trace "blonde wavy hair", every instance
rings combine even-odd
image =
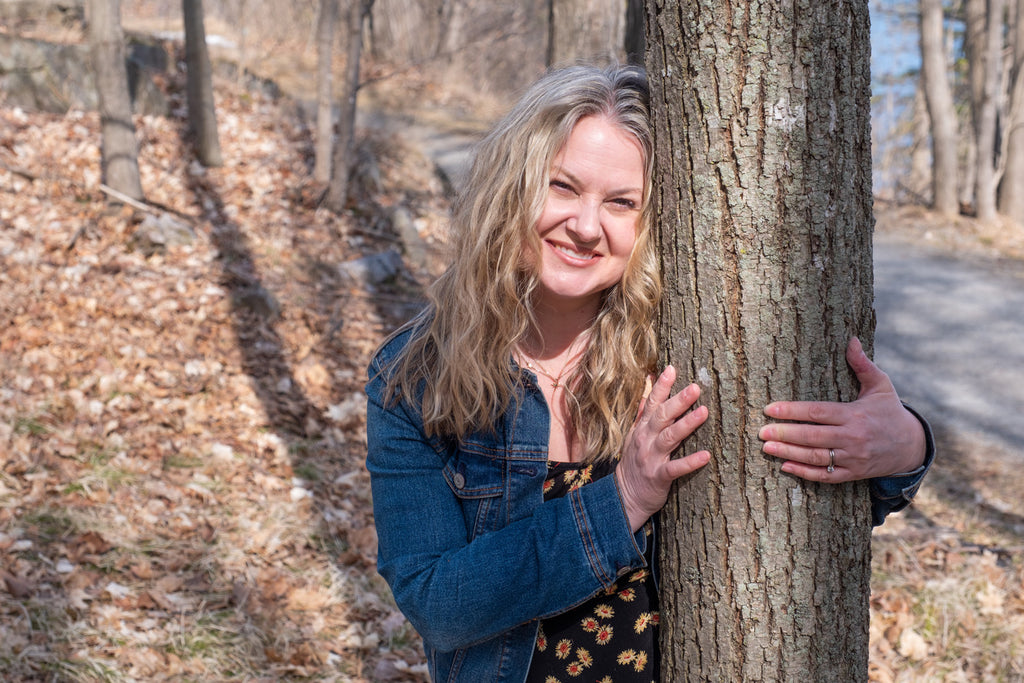
[[[531,254],[540,253],[540,239],[535,229],[547,196],[552,162],[578,121],[589,116],[603,116],[636,139],[643,153],[645,166],[644,193],[635,245],[621,282],[606,290],[599,313],[591,324],[588,347],[567,381],[566,407],[573,439],[579,439],[587,462],[618,457],[643,397],[647,378],[657,364],[657,342],[652,320],[661,295],[660,271],[651,236],[651,185],[653,154],[648,85],[643,69],[633,66],[597,67],[575,66],[549,72],[534,84],[479,145],[464,190],[452,205],[453,263],[429,289],[427,309],[394,334],[412,329],[411,337],[401,354],[386,370],[388,398],[417,397],[427,435],[459,439],[476,430],[492,430],[513,401],[524,374],[511,360],[534,323],[532,296],[539,278]]]

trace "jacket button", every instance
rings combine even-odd
[[[456,473],[453,478],[453,482],[456,488],[461,490],[465,487],[466,481],[465,476],[461,473]]]

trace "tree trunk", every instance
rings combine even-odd
[[[372,0],[350,0],[347,18],[347,53],[345,79],[340,99],[340,112],[337,137],[334,144],[332,177],[324,200],[326,207],[338,214],[343,210],[348,198],[348,190],[354,146],[363,28],[364,18],[371,8]]]
[[[912,139],[911,162],[907,184],[907,188],[919,201],[923,200],[928,203],[932,203],[931,192],[931,157],[929,145],[930,135],[929,120],[922,81],[918,79],[913,103],[912,116]]]
[[[662,681],[867,681],[870,575],[870,508],[866,483],[823,486],[780,474],[779,463],[762,455],[756,431],[765,421],[762,408],[774,399],[851,400],[858,394],[855,379],[843,360],[847,339],[857,334],[869,349],[873,334],[871,236],[870,47],[868,7],[866,2],[837,0],[760,4],[737,0],[647,0],[648,62],[656,143],[655,205],[666,293],[660,330],[666,362],[676,365],[682,377],[699,382],[712,417],[683,447],[689,452],[707,447],[713,454],[711,463],[676,488],[662,514],[661,575]]]
[[[602,64],[621,61],[625,43],[625,32],[626,6],[619,0],[550,0],[548,66],[565,66],[580,61]]]
[[[223,164],[217,129],[212,83],[212,68],[206,41],[202,0],[183,0],[183,12],[185,31],[188,115],[190,129],[195,138],[195,149],[197,157],[201,164],[208,167],[219,166]]]
[[[138,161],[138,146],[135,134],[125,57],[124,38],[120,22],[120,0],[88,0],[88,36],[95,75],[101,121],[101,175],[103,183],[133,199],[142,200],[143,196]]]
[[[1009,110],[1005,169],[1000,182],[999,212],[1024,226],[1024,0],[1016,0],[1015,5],[1016,20],[1010,25],[1014,27],[1012,37],[1012,65],[1010,71],[1010,79],[1011,89]]]
[[[624,46],[627,62],[631,64],[643,64],[646,47],[646,38],[644,4],[644,0],[627,0],[625,36],[624,37]]]
[[[319,183],[328,184],[331,174],[331,159],[334,123],[332,92],[332,73],[334,30],[338,9],[338,0],[321,0],[317,26],[317,52],[318,62],[317,85],[317,116],[315,148],[314,179]]]
[[[948,76],[948,70],[943,43],[943,9],[941,0],[921,0],[921,25],[922,78],[928,112],[931,124],[933,167],[932,176],[932,208],[947,217],[953,217],[959,214],[957,137],[957,124],[953,98]]]
[[[976,31],[980,34],[967,42],[972,86],[972,117],[976,142],[975,208],[977,217],[985,222],[996,219],[996,185],[997,121],[1002,42],[1004,0],[969,0],[967,4],[968,12],[968,35],[969,39]],[[981,29],[975,29],[975,24],[981,24]],[[982,16],[978,17],[978,5]]]

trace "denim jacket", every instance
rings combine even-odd
[[[404,399],[392,405],[385,404],[383,371],[408,340],[408,331],[392,340],[371,363],[368,382],[367,459],[379,545],[377,569],[391,587],[396,603],[423,639],[433,682],[520,683],[527,673],[541,619],[563,612],[613,584],[619,576],[645,565],[643,532],[631,533],[614,475],[605,477],[544,504],[542,488],[546,475],[550,411],[536,382],[527,382],[495,430],[472,434],[460,442],[425,436],[419,412]],[[933,452],[929,434],[929,459],[925,466],[906,476],[872,481],[872,517],[879,524],[887,513],[907,506],[920,483]]]

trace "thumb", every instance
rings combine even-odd
[[[846,356],[847,361],[857,378],[860,385],[859,397],[879,391],[886,391],[891,389],[891,383],[888,376],[876,365],[867,356],[860,341],[857,337],[852,337],[847,347]]]

